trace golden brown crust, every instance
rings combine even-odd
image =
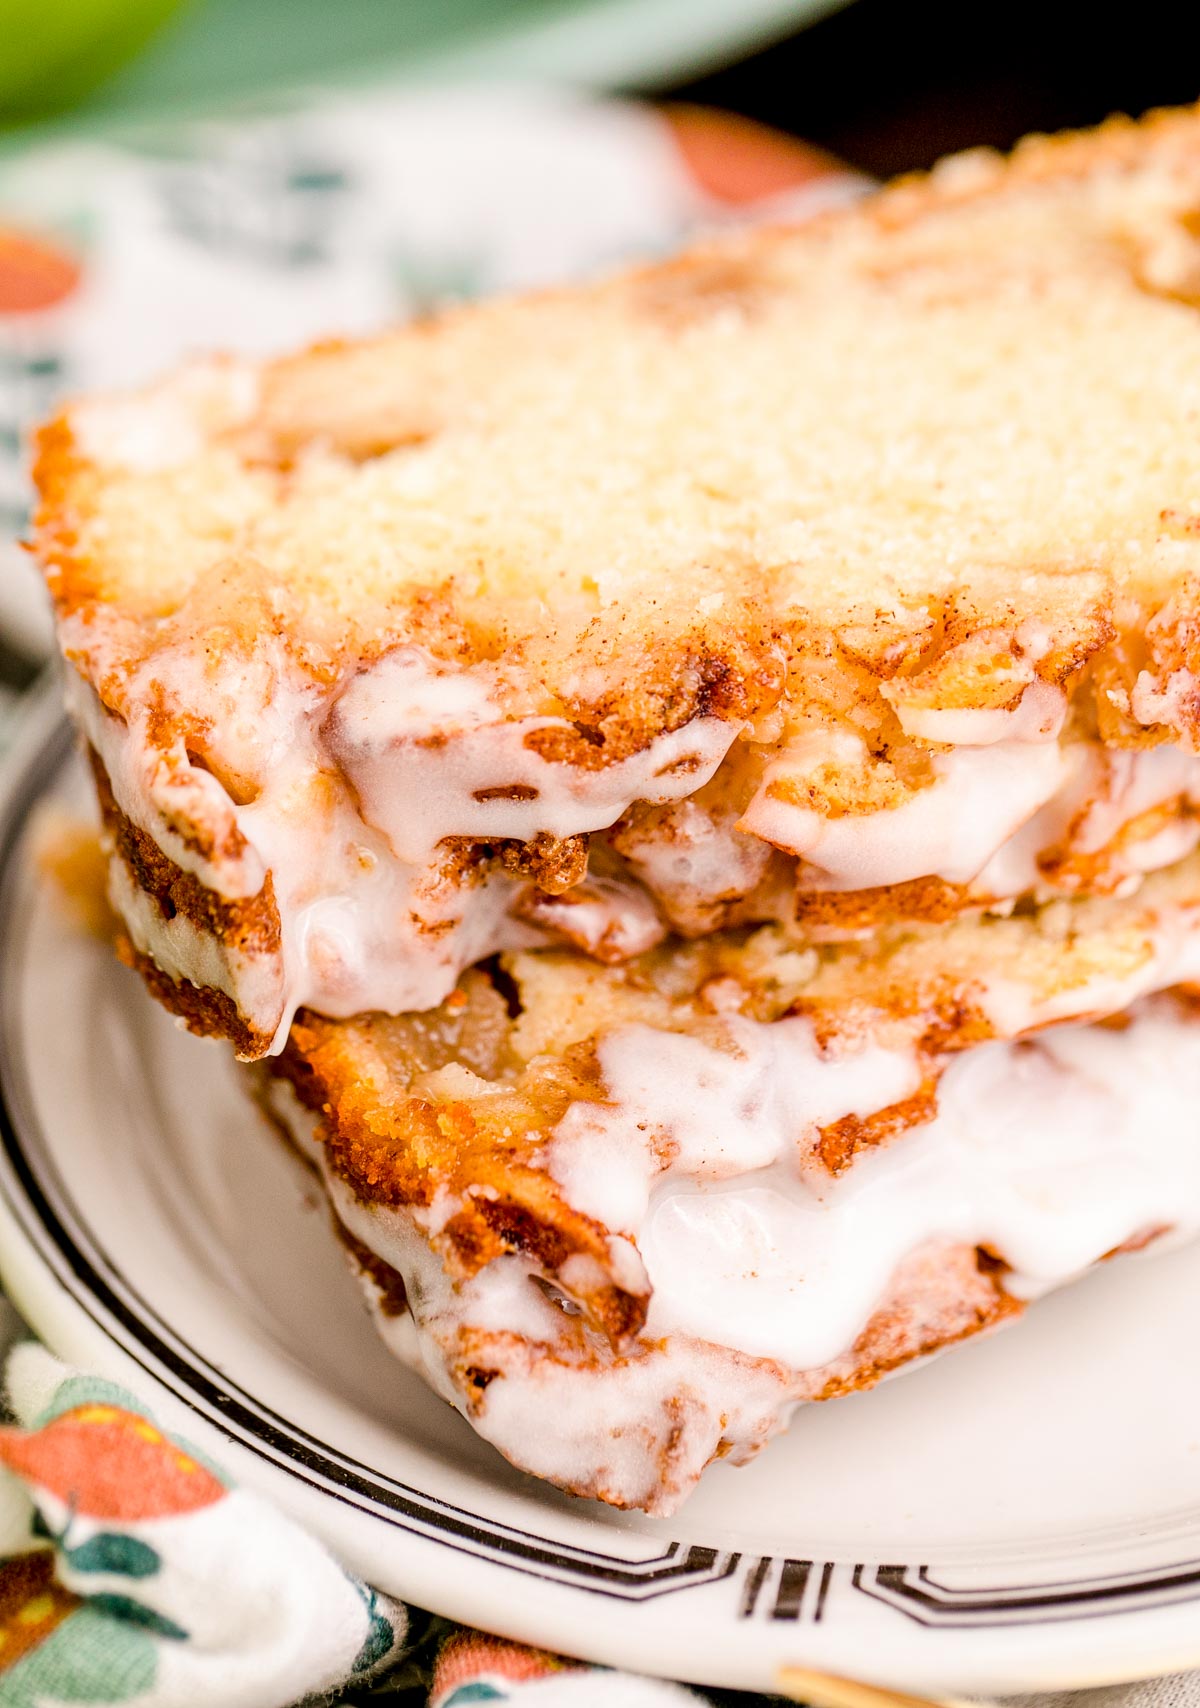
[[[88,607],[102,592],[103,574],[91,571],[80,539],[79,521],[91,508],[88,490],[96,479],[85,458],[79,454],[68,418],[64,413],[41,428],[38,434],[36,460],[39,503],[36,521],[38,555],[58,610],[65,615]]]
[[[964,1251],[957,1266],[946,1265],[957,1273],[960,1288],[950,1287],[940,1308],[930,1312],[928,1298],[917,1296],[875,1314],[855,1343],[847,1360],[853,1367],[849,1374],[832,1377],[812,1398],[820,1400],[832,1399],[870,1387],[905,1364],[936,1353],[1021,1315],[1025,1304],[1003,1290],[1002,1269],[981,1250],[974,1251],[974,1275],[970,1275],[968,1254]]]
[[[967,885],[949,883],[937,877],[926,877],[895,884],[848,891],[796,889],[794,911],[797,924],[818,938],[824,933],[858,934],[905,919],[939,925],[953,920],[962,914],[979,908],[980,902]]]
[[[333,1023],[305,1013],[298,1016],[284,1052],[270,1064],[272,1071],[291,1082],[305,1106],[322,1115],[322,1137],[331,1169],[365,1202],[390,1209],[429,1210],[437,1197],[459,1204],[434,1241],[452,1273],[468,1277],[499,1257],[518,1252],[553,1277],[572,1256],[591,1258],[597,1279],[585,1292],[589,1321],[617,1341],[637,1332],[645,1317],[646,1299],[611,1280],[608,1230],[568,1205],[556,1183],[537,1165],[550,1110],[564,1111],[572,1096],[589,1095],[583,1082],[564,1070],[558,1086],[541,1085],[537,1101],[515,1088],[510,1098],[495,1094],[484,1104],[415,1089],[405,1096],[398,1087],[452,1061],[499,1070],[507,1047],[508,1008],[483,974],[468,974],[457,996],[432,1015],[391,1020],[380,1015]]]
[[[233,899],[220,896],[172,861],[146,832],[132,822],[117,803],[106,768],[93,747],[87,751],[111,859],[121,862],[130,882],[153,902],[165,922],[180,918],[200,932],[211,935],[227,955],[270,957],[280,950],[280,924],[269,873],[258,895]],[[242,1058],[258,1058],[271,1046],[271,1034],[251,1025],[227,991],[171,977],[137,946],[125,929],[117,925],[113,936],[119,958],[142,977],[152,994],[196,1035],[228,1039]]]
[[[900,177],[874,201],[869,211],[883,227],[890,227],[920,217],[931,205],[950,206],[986,197],[1006,174],[1031,183],[1079,178],[1107,169],[1136,172],[1149,149],[1187,156],[1195,154],[1197,106],[1153,108],[1137,119],[1117,112],[1097,126],[1049,134],[1033,133],[1019,141],[1010,155],[982,147],[942,161],[929,173],[917,172]]]
[[[272,1040],[248,1027],[228,994],[210,986],[198,987],[187,980],[175,980],[169,977],[122,932],[116,937],[115,948],[120,961],[141,976],[150,992],[168,1011],[183,1020],[189,1031],[201,1037],[229,1040],[240,1058],[250,1060],[262,1057]]]
[[[912,1096],[866,1116],[851,1114],[820,1129],[815,1149],[822,1166],[832,1177],[842,1173],[861,1150],[883,1144],[912,1127],[920,1125],[932,1119],[937,1109],[937,1077],[929,1074]]]
[[[561,838],[541,833],[526,842],[506,838],[486,843],[462,837],[445,838],[439,846],[443,873],[449,878],[458,879],[478,870],[492,859],[513,876],[526,877],[541,891],[549,895],[558,895],[580,883],[587,873],[590,836],[578,835]]]
[[[106,769],[95,749],[89,746],[88,753],[102,819],[116,854],[123,860],[133,883],[155,902],[165,920],[184,917],[200,929],[214,934],[229,951],[245,954],[272,955],[280,949],[280,922],[269,873],[261,891],[253,897],[232,899],[218,895],[168,858],[146,832],[132,822],[117,804]]]

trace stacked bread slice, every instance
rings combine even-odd
[[[495,303],[270,364],[199,362],[148,392],[75,404],[41,436],[37,546],[57,609],[71,707],[94,765],[125,959],[195,1032],[231,1040],[270,1108],[320,1169],[343,1240],[387,1341],[516,1463],[573,1491],[661,1513],[677,1504],[713,1457],[748,1458],[802,1401],[837,1396],[1004,1318],[1107,1256],[1200,1228],[1200,1032],[1190,991],[1200,983],[1200,115],[1190,110],[958,159],[803,228],[737,235],[592,286]]]

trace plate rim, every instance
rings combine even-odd
[[[1200,1664],[1200,1557],[1157,1568],[957,1590],[926,1563],[824,1561],[757,1555],[672,1538],[665,1528],[659,1553],[646,1532],[647,1556],[634,1559],[541,1536],[382,1474],[318,1438],[221,1374],[206,1356],[187,1344],[127,1282],[141,1316],[112,1284],[121,1272],[101,1246],[76,1241],[27,1153],[37,1129],[25,1084],[29,1064],[11,1050],[13,996],[3,979],[0,992],[0,1276],[24,1318],[54,1353],[125,1381],[237,1472],[313,1528],[356,1569],[378,1580],[384,1524],[390,1537],[386,1588],[447,1617],[592,1660],[709,1685],[770,1689],[776,1667],[803,1653],[805,1665],[823,1664],[907,1688],[1009,1691],[1080,1687],[1172,1672]],[[74,749],[55,668],[31,691],[16,741],[0,768],[0,963],[12,952],[14,886],[21,878],[19,855],[34,807],[54,786]],[[734,1579],[735,1610],[704,1633],[678,1618],[653,1626],[636,1612],[684,1589],[706,1588]],[[867,1664],[852,1659],[855,1619],[827,1620],[831,1588],[854,1590],[899,1615]],[[606,1622],[601,1642],[592,1642],[596,1597],[615,1602],[624,1615]],[[523,1581],[539,1584],[538,1594],[513,1594]],[[77,1205],[67,1205],[82,1231],[87,1221]]]

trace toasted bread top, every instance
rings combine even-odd
[[[463,309],[365,342],[324,346],[269,364],[203,363],[140,395],[78,403],[42,433],[36,539],[72,655],[115,710],[134,666],[191,648],[212,680],[273,643],[313,682],[340,684],[389,647],[413,642],[450,666],[498,661],[513,713],[564,714],[616,758],[699,714],[735,719],[772,741],[793,722],[847,718],[883,748],[931,709],[1011,706],[1032,675],[1080,690],[1104,739],[1127,744],[1200,735],[1200,633],[1190,613],[1200,568],[1200,110],[1022,144],[1010,160],[974,152],[802,228],[740,234],[593,285]]]

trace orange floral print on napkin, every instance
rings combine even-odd
[[[75,257],[48,239],[0,226],[0,314],[32,313],[55,306],[73,293],[81,277],[81,265]]]
[[[578,1663],[542,1650],[531,1648],[473,1631],[461,1630],[448,1639],[439,1652],[429,1696],[429,1708],[452,1708],[456,1701],[475,1700],[476,1696],[466,1694],[482,1680],[500,1680],[510,1684],[525,1684],[557,1673],[587,1670]]]
[[[741,206],[811,185],[822,178],[847,176],[847,167],[825,152],[754,121],[703,106],[680,104],[660,108],[691,179],[711,198],[731,206]]]
[[[51,1492],[78,1513],[98,1518],[133,1521],[188,1513],[213,1504],[227,1492],[219,1480],[145,1418],[116,1406],[93,1402],[68,1411],[39,1430],[0,1429],[0,1462],[29,1482]]]

